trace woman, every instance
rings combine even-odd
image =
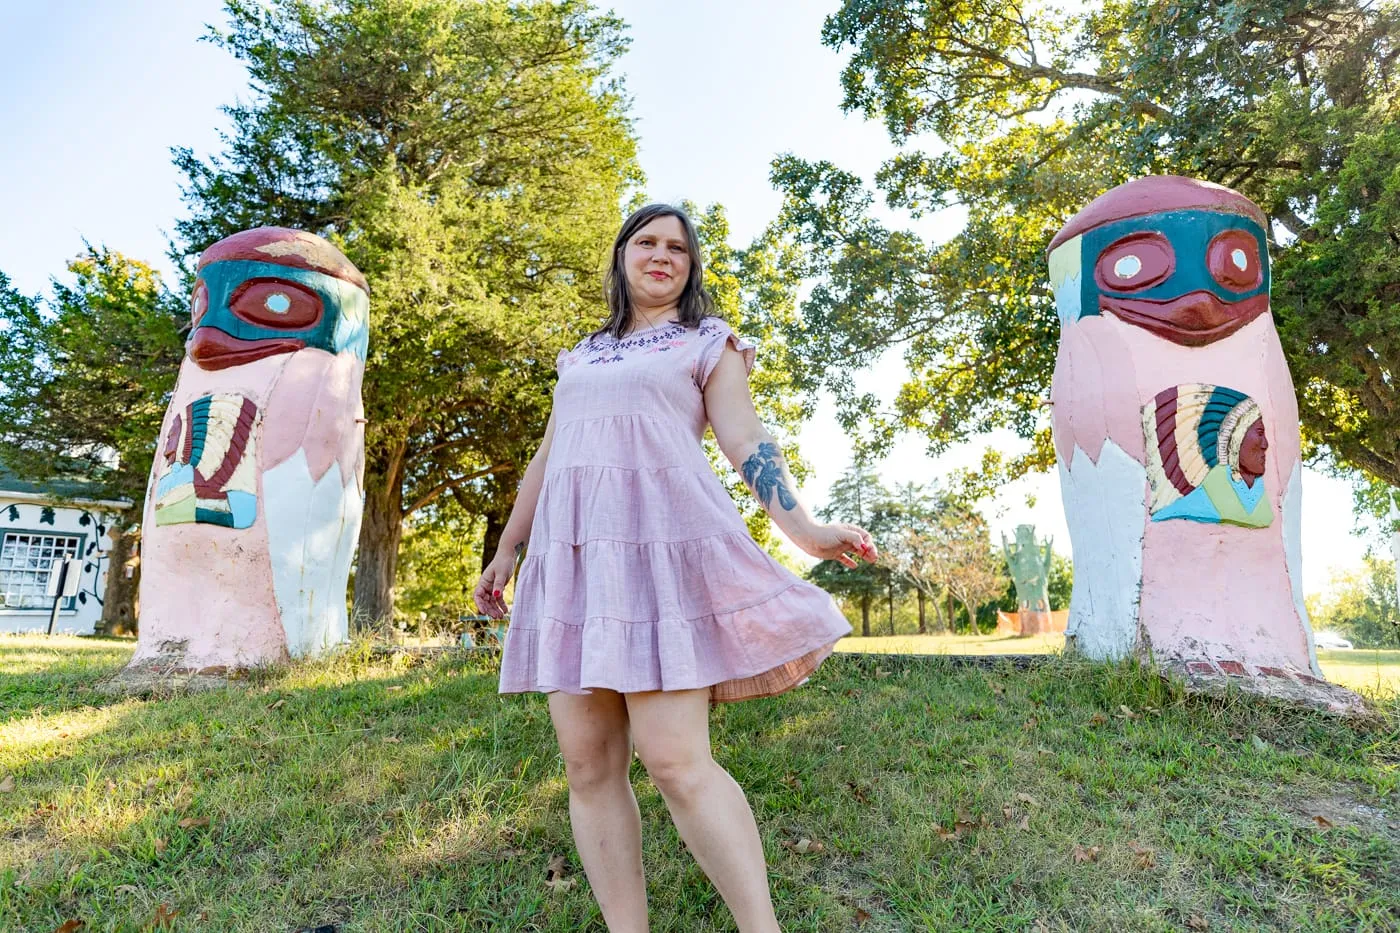
[[[572,830],[584,870],[611,932],[647,930],[639,810],[627,774],[633,746],[664,799],[678,830],[745,933],[777,930],[757,826],[740,786],[710,757],[709,703],[778,694],[803,682],[851,628],[827,593],[797,577],[758,547],[704,454],[701,441],[708,422],[720,447],[780,528],[806,553],[851,567],[879,556],[868,532],[854,525],[817,523],[795,497],[795,486],[775,442],[758,421],[746,382],[757,349],[716,316],[704,288],[698,240],[688,216],[668,205],[650,205],[629,216],[616,239],[605,286],[611,315],[604,326],[559,356],[555,404],[539,449],[528,466],[497,552],[472,594],[480,610],[498,619],[508,610],[501,596],[525,544],[501,666],[500,693],[545,691],[566,769]]]

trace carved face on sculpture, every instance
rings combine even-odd
[[[1063,323],[1104,312],[1182,346],[1203,346],[1232,334],[1268,310],[1270,276],[1264,215],[1252,202],[1230,189],[1197,180],[1171,176],[1153,176],[1124,184],[1102,195],[1073,218],[1052,241],[1050,249],[1051,275]]]
[[[1254,421],[1247,430],[1239,452],[1237,469],[1246,483],[1252,485],[1255,480],[1263,475],[1266,465],[1266,458],[1268,443],[1263,422],[1261,418]]]
[[[1017,525],[1015,532],[1016,542],[1018,549],[1034,549],[1039,547],[1035,537],[1035,526],[1028,524]]]
[[[202,369],[217,370],[248,363],[270,356],[314,347],[335,354],[347,349],[364,359],[368,334],[368,293],[364,277],[336,248],[320,237],[286,228],[264,227],[238,233],[214,244],[201,255],[191,301],[192,326],[188,355]]]

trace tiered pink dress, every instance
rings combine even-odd
[[[851,629],[830,595],[773,560],[749,535],[740,513],[706,458],[701,442],[708,423],[701,392],[728,342],[740,350],[747,370],[753,369],[756,345],[713,316],[692,330],[674,321],[639,331],[620,341],[606,334],[559,353],[554,401],[554,434],[525,557],[520,564],[501,665],[499,691],[588,693],[592,687],[627,692],[708,688],[715,703],[778,694],[803,682]]]

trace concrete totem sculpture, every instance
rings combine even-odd
[[[1075,578],[1067,636],[1078,650],[1097,659],[1137,654],[1197,678],[1238,681],[1265,692],[1325,689],[1303,600],[1301,573],[1301,461],[1296,397],[1269,307],[1270,274],[1265,215],[1254,203],[1228,188],[1182,177],[1156,176],[1130,182],[1106,192],[1073,217],[1052,240],[1047,260],[1062,328],[1052,387],[1053,429],[1066,516],[1072,539]]]
[[[368,341],[368,287],[361,273],[328,241],[304,232],[274,226],[243,231],[211,245],[200,257],[191,302],[192,325],[185,356],[158,442],[145,507],[138,649],[128,669],[157,664],[177,671],[216,671],[320,652],[347,639],[346,586],[362,511],[364,422],[361,387]]]
[[[1052,625],[1048,589],[1050,571],[1053,555],[1051,542],[1047,540],[1043,545],[1037,541],[1034,525],[1024,524],[1016,527],[1014,544],[1002,535],[1003,551],[1016,589],[1018,605],[1018,635],[1030,635],[1052,631]]]

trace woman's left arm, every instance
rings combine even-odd
[[[703,390],[705,409],[719,447],[779,528],[803,551],[824,559],[836,559],[848,566],[855,566],[855,561],[845,557],[849,551],[871,561],[878,556],[870,534],[857,526],[840,523],[824,524],[817,522],[797,496],[796,485],[777,443],[758,418],[749,389],[745,365],[739,351],[726,345]]]

